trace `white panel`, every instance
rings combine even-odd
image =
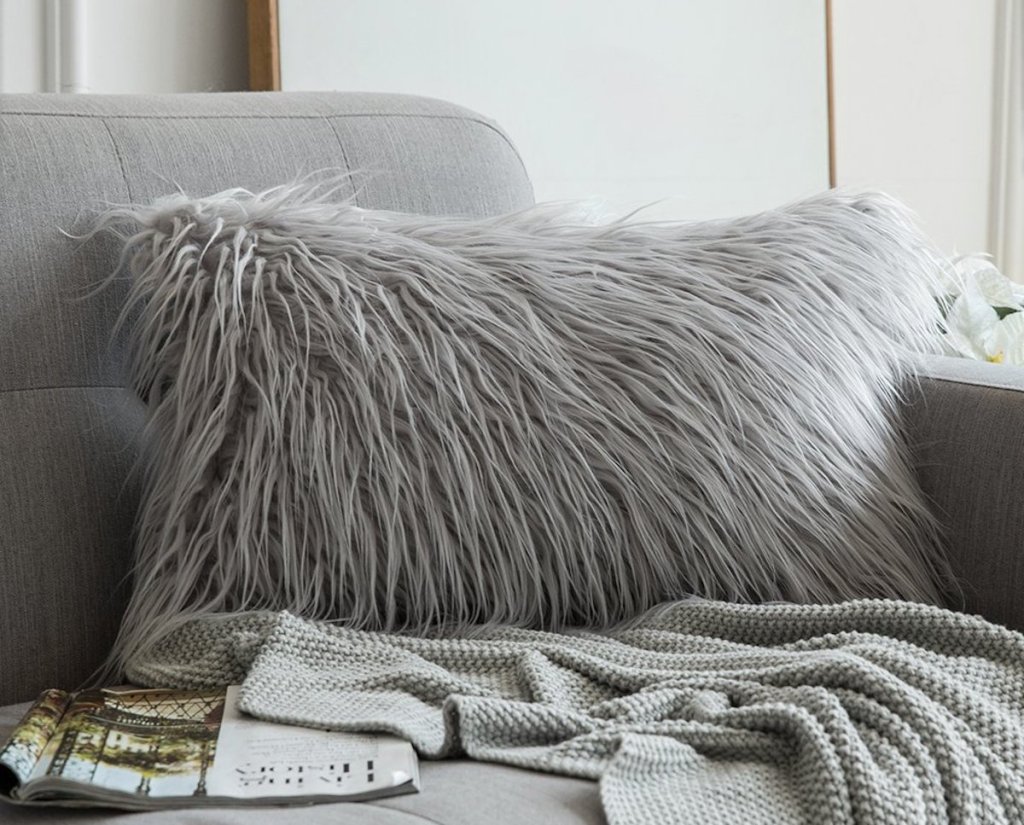
[[[79,4],[86,33],[85,50],[72,50],[70,54],[84,56],[78,78],[84,77],[89,91],[111,93],[243,90],[248,87],[245,4],[242,0],[84,0]],[[46,0],[0,0],[0,91],[29,92],[46,91]]]
[[[675,196],[648,212],[651,217],[708,217],[762,209],[828,187],[824,0],[691,0],[685,3],[650,0],[518,0],[514,4],[473,0],[347,0],[280,0],[282,84],[286,90],[334,89],[414,93],[443,98],[473,108],[501,122],[519,146],[540,200],[602,196],[621,209]]]
[[[60,79],[59,91],[63,93],[84,93],[89,91],[89,57],[88,12],[86,0],[61,0],[58,13],[59,20],[58,41],[60,47],[57,65]]]
[[[88,0],[89,64],[89,85],[92,92],[125,93],[240,90],[248,88],[245,3],[236,0]]]
[[[927,230],[946,251],[972,252],[987,249],[992,139],[996,0],[834,0],[837,183],[882,188],[907,201],[921,216]]]
[[[36,92],[45,90],[45,55],[43,46],[45,42],[45,0],[0,0],[0,92]]]

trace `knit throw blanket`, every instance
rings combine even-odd
[[[345,730],[387,731],[409,739],[426,759],[460,756],[598,780],[604,811],[612,825],[684,823],[1024,823],[1024,636],[973,617],[915,604],[873,600],[826,606],[742,605],[689,601],[664,606],[625,628],[606,633],[551,634],[505,627],[439,640],[354,631],[272,612],[194,619],[129,668],[129,676],[139,684],[185,688],[209,687],[243,680],[242,708],[262,719]]]

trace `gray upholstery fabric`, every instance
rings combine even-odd
[[[102,660],[113,638],[128,591],[122,585],[128,566],[128,540],[139,490],[129,474],[143,417],[141,404],[129,389],[96,386],[41,388],[0,392],[0,466],[4,475],[0,491],[0,691],[22,698],[38,692],[38,685],[76,685]]]
[[[237,185],[259,190],[325,167],[369,172],[355,202],[367,207],[470,216],[498,214],[531,204],[533,191],[515,149],[495,124],[465,109],[435,101],[387,94],[244,94],[112,96],[0,95],[0,471],[0,702],[26,699],[48,685],[74,686],[87,677],[110,645],[124,601],[116,586],[127,570],[137,493],[126,477],[136,455],[141,414],[124,389],[122,341],[111,341],[111,329],[125,293],[119,285],[87,298],[88,290],[112,271],[119,250],[113,238],[78,244],[58,231],[80,227],[75,218],[103,202],[145,201],[179,184],[200,195]]]
[[[596,782],[557,776],[497,765],[461,760],[421,763],[422,793],[363,803],[342,803],[302,807],[241,808],[178,810],[124,814],[119,812],[21,808],[0,802],[0,822],[33,825],[99,825],[110,821],[135,825],[188,825],[192,823],[227,825],[329,825],[421,825],[428,822],[437,825],[526,825],[598,825],[604,821]],[[28,707],[28,703],[0,708],[0,742],[6,737]]]
[[[962,599],[951,596],[950,605],[1024,631],[1024,369],[961,359],[929,358],[924,364],[920,386],[911,387],[905,413],[919,479],[947,533],[949,560],[963,587]]]

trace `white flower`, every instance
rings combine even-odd
[[[955,299],[946,316],[946,343],[961,356],[998,363],[1024,365],[1024,312],[1020,312],[1024,298],[1024,286],[1012,282],[990,266],[964,274],[962,293]],[[996,306],[1004,310],[1002,320]],[[1005,309],[1019,310],[1005,315]]]
[[[952,278],[946,277],[954,291],[960,291],[971,285],[975,286],[983,298],[990,306],[1020,309],[1024,308],[1024,284],[1016,283],[1005,276],[984,256],[962,256],[953,262]]]
[[[997,322],[991,334],[988,346],[990,354],[988,360],[998,363],[1003,363],[1020,366],[1024,364],[1024,313],[1016,312],[1005,317]]]

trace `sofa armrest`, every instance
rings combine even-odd
[[[963,595],[951,598],[950,606],[1024,631],[1024,369],[963,359],[931,356],[922,360],[919,381],[907,391],[905,424],[912,448],[919,480],[945,530],[950,562],[962,585]]]

